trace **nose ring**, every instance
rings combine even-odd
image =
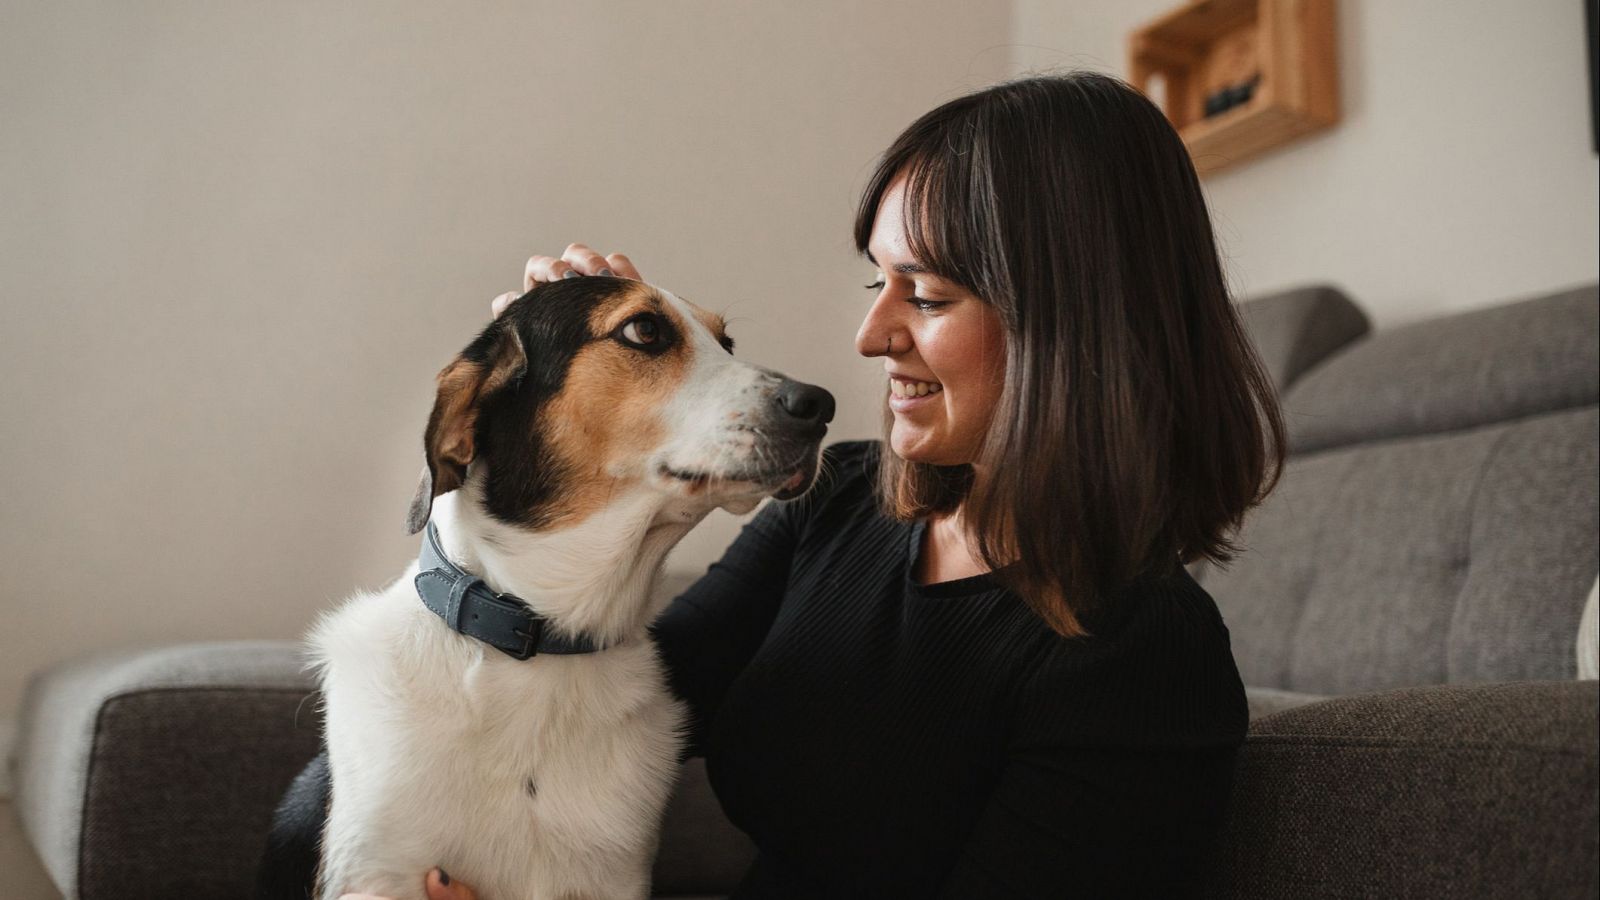
[[[886,339],[885,355],[892,355],[892,336]]]

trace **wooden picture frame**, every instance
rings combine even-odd
[[[1156,99],[1189,149],[1195,167],[1202,176],[1232,166],[1302,136],[1331,127],[1339,121],[1335,20],[1335,0],[1194,0],[1132,32],[1129,39],[1129,83],[1150,95],[1152,80],[1160,76],[1165,90]]]

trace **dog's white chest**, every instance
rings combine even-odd
[[[381,594],[357,597],[323,623],[312,642],[323,664],[333,798],[324,845],[323,897],[355,889],[402,897],[421,897],[422,874],[436,864],[495,900],[577,897],[646,897],[660,816],[677,771],[682,709],[666,690],[659,662],[649,641],[636,641],[593,654],[516,661],[483,644],[450,632],[417,603],[407,576]]]

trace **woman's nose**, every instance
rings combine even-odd
[[[886,300],[882,293],[869,310],[857,334],[856,341],[858,353],[867,357],[872,357],[888,355],[892,344],[897,344],[902,347],[909,346],[909,340],[902,338],[897,340],[896,336],[901,327],[894,317],[892,310],[892,301]]]

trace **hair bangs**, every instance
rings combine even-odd
[[[983,175],[973,160],[989,156],[975,145],[976,130],[951,121],[929,121],[939,109],[913,124],[882,158],[863,193],[854,224],[854,236],[858,252],[867,253],[874,223],[886,194],[897,180],[904,177],[903,213],[909,250],[916,261],[935,274],[985,298],[987,278],[972,263],[989,258],[975,243],[975,238],[985,233],[984,219],[994,211],[975,209],[976,202],[989,194],[974,183]]]

